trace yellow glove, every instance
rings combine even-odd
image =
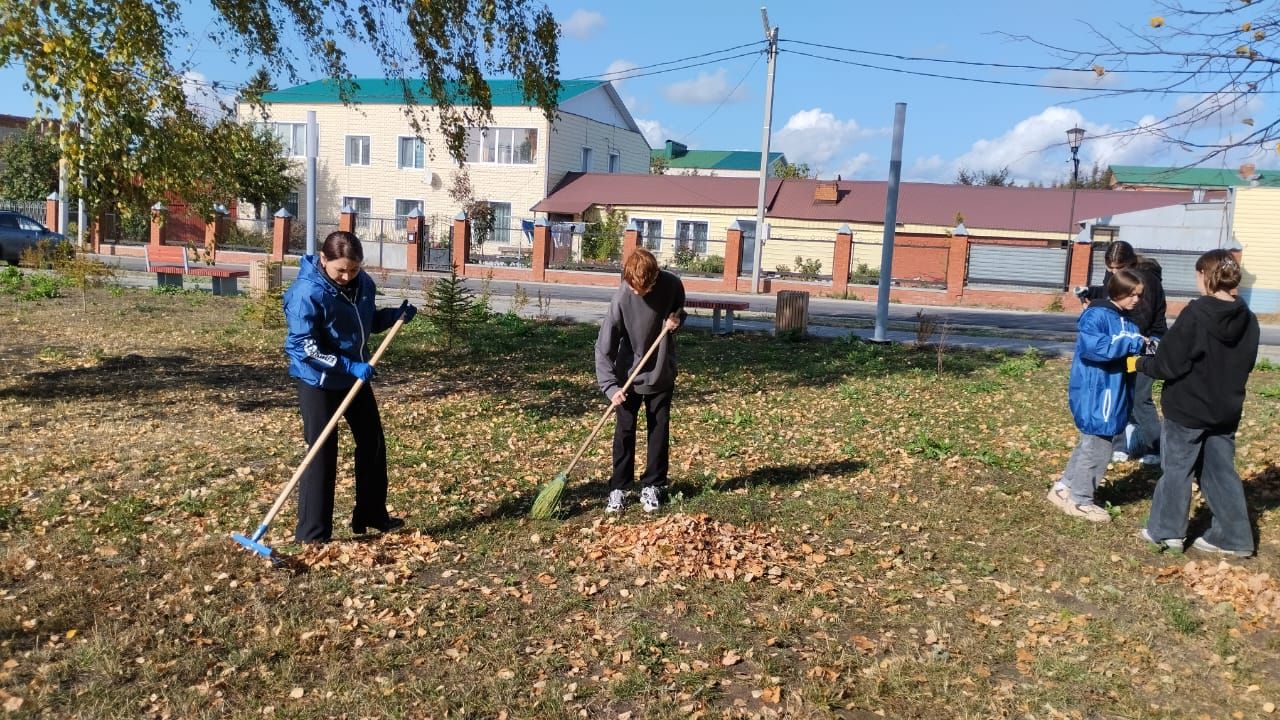
[[[1129,373],[1133,373],[1137,372],[1137,364],[1138,356],[1127,356],[1125,361],[1126,371]]]

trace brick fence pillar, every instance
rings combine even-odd
[[[953,231],[949,247],[946,271],[946,285],[948,295],[953,301],[963,297],[969,246],[969,238],[967,230],[961,222]],[[886,272],[885,268],[881,268],[881,272]]]
[[[832,294],[844,297],[847,292],[852,256],[852,231],[848,224],[842,224],[837,232],[833,254],[832,277]]]
[[[340,210],[338,226],[338,230],[341,231],[354,233],[357,219],[357,214],[355,210],[348,205],[343,205]]]
[[[544,281],[552,250],[552,238],[549,224],[545,218],[537,218],[534,223],[532,242],[531,279],[536,282]]]
[[[45,227],[56,232],[63,232],[63,229],[58,227],[58,221],[59,217],[58,208],[58,194],[55,191],[46,197],[45,210]]]
[[[641,246],[642,240],[638,225],[634,220],[630,220],[624,232],[621,253],[622,264],[625,266],[627,260],[636,248]]]
[[[282,207],[274,213],[273,236],[272,240],[271,259],[278,262],[282,261],[288,245],[292,230],[293,216],[286,208]]]
[[[167,226],[166,217],[168,209],[163,202],[157,202],[151,209],[150,236],[150,244],[153,246],[160,246],[165,244],[167,237]]]
[[[421,250],[424,243],[424,232],[425,226],[423,214],[416,206],[406,217],[406,272],[417,272],[421,266]]]
[[[95,254],[100,254],[103,235],[103,219],[102,215],[98,215],[93,218],[91,225],[90,234],[91,252]]]
[[[726,232],[723,279],[723,286],[726,291],[736,292],[738,278],[741,271],[743,244],[743,234],[740,226],[736,220],[728,228]]]
[[[461,212],[454,218],[453,225],[452,250],[452,264],[455,270],[459,275],[463,275],[470,252],[471,236],[470,225],[465,214]]]
[[[224,235],[226,224],[226,218],[227,212],[225,206],[217,205],[214,209],[214,214],[212,218],[206,221],[204,243],[206,261],[211,264],[216,262],[216,255],[218,246]]]
[[[1070,273],[1068,279],[1068,290],[1075,287],[1088,284],[1092,250],[1092,244],[1088,242],[1074,242],[1070,249]]]

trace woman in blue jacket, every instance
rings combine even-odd
[[[1126,357],[1141,354],[1147,341],[1124,315],[1136,306],[1143,293],[1142,279],[1130,269],[1117,269],[1107,281],[1108,299],[1091,303],[1078,319],[1078,334],[1070,373],[1068,399],[1074,421],[1079,431],[1079,439],[1060,480],[1049,489],[1048,500],[1067,514],[1094,522],[1110,522],[1110,514],[1094,503],[1094,493],[1104,474],[1112,452],[1112,438],[1123,430],[1131,410],[1133,378],[1126,373]]]
[[[358,379],[366,382],[343,414],[355,441],[355,501],[350,529],[358,534],[372,528],[385,533],[403,526],[404,520],[390,516],[386,508],[387,480],[385,439],[376,401],[369,382],[374,375],[367,343],[369,336],[389,329],[401,315],[401,308],[375,308],[376,287],[370,276],[362,270],[363,247],[354,233],[339,231],[328,234],[318,255],[302,257],[297,278],[284,295],[284,311],[288,331],[284,349],[290,360],[289,374],[297,380],[300,410],[307,444],[312,446]],[[333,432],[299,481],[298,523],[294,535],[298,542],[327,542],[332,537],[338,438]],[[405,322],[411,321],[417,310],[411,305],[404,306]]]

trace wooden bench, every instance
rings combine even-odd
[[[712,330],[713,334],[731,334],[733,330],[735,311],[747,310],[749,306],[747,302],[739,301],[730,301],[686,299],[684,306],[690,308],[709,309],[713,311],[713,325]],[[725,331],[721,332],[721,315],[723,311],[725,319]]]
[[[183,287],[183,277],[187,275],[211,278],[213,295],[238,295],[237,278],[249,276],[248,270],[238,270],[210,265],[190,264],[186,247],[173,245],[165,245],[157,246],[149,244],[145,247],[146,271],[155,273],[158,287]]]

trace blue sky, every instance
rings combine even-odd
[[[1008,165],[1017,179],[1045,182],[1066,177],[1071,170],[1064,132],[1077,123],[1089,131],[1081,150],[1082,164],[1187,164],[1197,157],[1149,134],[1115,135],[1163,117],[1195,100],[1196,96],[1127,95],[1091,98],[1089,93],[958,81],[881,71],[807,57],[803,53],[921,71],[1009,82],[1118,88],[1150,82],[1141,76],[990,68],[876,58],[801,43],[949,60],[1054,66],[1063,62],[1035,44],[1004,37],[1027,35],[1054,46],[1096,47],[1090,26],[1114,36],[1150,34],[1149,19],[1160,12],[1154,0],[1080,0],[1058,3],[994,0],[961,4],[931,0],[891,3],[848,0],[839,3],[790,0],[767,8],[781,39],[773,112],[773,148],[818,170],[824,177],[883,178],[887,175],[894,103],[908,103],[903,165],[905,179],[950,182],[959,168],[995,170]],[[562,25],[561,74],[566,80],[665,62],[762,40],[760,2],[736,0],[654,0],[604,3],[552,0],[549,4]],[[764,53],[718,60],[761,48],[753,46],[693,61],[716,60],[706,65],[617,81],[617,88],[654,147],[669,138],[699,149],[760,149],[766,69]],[[181,54],[192,58],[196,77],[233,83],[244,81],[250,72],[198,37],[209,17],[206,5],[196,2],[187,19],[196,39]],[[1246,131],[1242,118],[1267,113],[1265,96],[1197,125],[1195,137],[1213,140]],[[21,89],[21,69],[0,68],[0,113],[30,114],[34,105]],[[1266,168],[1275,165],[1275,150],[1247,157],[1241,151],[1207,164],[1234,168],[1247,158]],[[352,49],[353,69],[360,75],[379,75],[376,60]]]

